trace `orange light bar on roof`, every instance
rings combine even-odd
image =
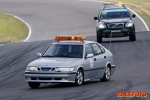
[[[117,2],[116,5],[124,5],[124,2]]]
[[[86,37],[82,36],[56,36],[55,39],[55,41],[82,41],[86,40]]]

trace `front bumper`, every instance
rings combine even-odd
[[[57,72],[59,73],[50,73],[36,72],[25,72],[26,81],[29,82],[38,82],[43,83],[47,83],[51,82],[49,83],[53,82],[57,83],[64,82],[74,83],[75,82],[75,78],[76,74],[75,72],[63,73],[59,72],[61,73]]]
[[[135,31],[134,27],[130,27],[132,28],[120,28],[122,29],[118,28],[113,28],[99,29],[97,31],[97,35],[101,35],[101,36],[106,38],[113,37],[124,37],[129,36],[131,32]]]

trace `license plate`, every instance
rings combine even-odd
[[[111,32],[121,32],[121,30],[111,30]]]

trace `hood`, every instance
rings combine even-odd
[[[106,23],[119,22],[127,22],[132,20],[129,18],[121,18],[119,19],[106,19],[108,20],[104,19],[106,20],[102,20],[100,21]]]
[[[45,58],[40,58],[36,60],[35,60],[28,64],[28,66],[32,66],[43,67],[61,67],[66,66],[64,67],[70,66],[74,66],[74,64],[78,63],[79,65],[79,62],[83,59],[81,58],[53,58],[43,57]]]

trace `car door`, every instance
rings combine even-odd
[[[96,77],[102,77],[103,76],[106,63],[106,56],[104,52],[97,43],[92,43],[91,46],[93,50],[94,54],[94,66],[96,70],[95,71]]]
[[[95,71],[94,68],[95,70],[94,57],[88,58],[85,57],[89,54],[93,54],[94,55],[93,51],[90,45],[88,44],[86,44],[85,46],[84,53],[84,57],[85,55],[84,60],[84,65],[83,63],[84,70],[84,74],[85,80],[88,79],[94,78],[96,75]]]

